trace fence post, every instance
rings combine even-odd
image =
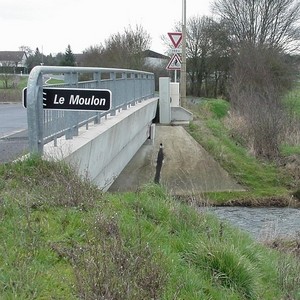
[[[35,68],[30,74],[28,81],[27,90],[27,111],[28,131],[29,147],[30,153],[33,153],[41,155],[43,154],[43,82],[42,73],[40,72],[40,68]]]
[[[94,72],[93,74],[93,78],[96,82],[96,88],[99,89],[101,88],[101,72]],[[101,120],[101,114],[98,112],[94,122],[94,124],[100,124]]]

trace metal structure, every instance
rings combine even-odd
[[[186,34],[186,0],[182,0],[182,61],[181,66],[180,85],[180,90],[181,102],[181,106],[186,106]]]
[[[34,153],[43,154],[43,145],[53,140],[55,145],[58,138],[65,135],[68,140],[77,135],[79,127],[86,126],[86,130],[90,122],[100,123],[102,117],[107,117],[108,114],[114,116],[118,111],[130,108],[138,102],[154,97],[155,87],[153,73],[124,69],[102,68],[66,67],[37,66],[31,72],[29,76],[27,88],[27,109],[28,129],[29,145],[30,153]],[[43,87],[49,87],[95,89],[107,89],[111,91],[112,95],[112,105],[110,111],[101,112],[79,111],[43,110]],[[57,75],[63,75],[64,80],[64,84],[48,85],[44,84],[45,79]],[[81,77],[86,80],[80,81]]]

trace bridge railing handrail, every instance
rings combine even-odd
[[[67,139],[72,138],[78,134],[78,129],[84,125],[87,129],[90,122],[99,123],[102,117],[107,117],[108,114],[115,115],[118,110],[125,109],[135,105],[136,103],[153,97],[155,92],[154,75],[153,73],[135,70],[111,68],[73,67],[36,66],[31,72],[28,79],[27,92],[27,111],[28,127],[29,149],[31,153],[36,153],[43,154],[43,145],[53,140],[55,145],[58,138],[65,135]],[[97,89],[109,89],[112,93],[112,105],[110,110],[102,112],[55,110],[43,110],[43,87],[59,87]],[[44,76],[63,74],[65,83],[44,85]],[[80,74],[91,74],[93,78],[87,78],[90,80],[80,81]]]

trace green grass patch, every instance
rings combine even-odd
[[[63,84],[64,82],[64,80],[54,79],[56,78],[50,78],[46,83],[50,85],[53,84]]]
[[[2,80],[0,75],[0,102],[21,102],[23,89],[27,86],[28,76],[23,75],[25,76],[15,76],[10,78],[12,79],[9,79],[8,84],[9,88],[5,88],[5,83],[3,78]]]
[[[297,84],[286,96],[284,100],[284,105],[285,103],[286,107],[290,112],[290,113],[295,114],[300,117],[300,84]]]
[[[300,267],[292,256],[286,256],[289,260],[283,260],[280,254],[254,242],[249,236],[218,220],[214,216],[177,201],[167,194],[163,188],[157,185],[145,186],[135,193],[117,194],[104,194],[85,179],[77,177],[74,171],[64,164],[43,161],[37,157],[22,162],[0,165],[0,298],[5,299],[123,299],[127,300],[155,299],[282,299],[294,296],[299,292],[298,276]]]
[[[206,101],[204,105],[208,108],[208,110],[212,112],[213,116],[213,118],[220,119],[225,118],[223,117],[227,116],[230,106],[228,102],[223,100],[217,99],[216,100],[210,101]]]
[[[293,146],[285,144],[283,145],[281,145],[280,152],[282,155],[287,157],[289,156],[296,155],[300,155],[300,145]]]
[[[278,169],[274,164],[264,161],[260,161],[256,158],[250,155],[247,150],[234,140],[223,122],[223,118],[226,116],[229,109],[229,103],[223,100],[211,100],[203,102],[196,107],[192,108],[196,120],[190,124],[189,131],[194,138],[209,152],[210,152],[217,161],[242,185],[246,188],[247,192],[237,193],[208,193],[209,197],[218,201],[224,202],[230,199],[239,198],[254,198],[275,196],[283,196],[288,194],[288,185],[290,178]]]

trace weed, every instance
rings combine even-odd
[[[283,290],[285,291],[287,299],[300,299],[300,279],[299,275],[300,271],[300,263],[299,259],[296,259],[296,260],[292,258],[288,255],[285,254],[281,256],[281,257],[278,261],[277,267],[277,271],[279,276],[279,283]]]
[[[19,189],[31,190],[32,196],[28,205],[35,209],[47,206],[76,207],[83,209],[93,206],[99,198],[100,193],[96,186],[92,185],[87,178],[80,178],[70,166],[62,162],[58,163],[46,161],[34,156],[25,160],[1,166],[0,169],[0,175],[2,175],[11,186],[15,186],[17,184]]]
[[[143,241],[141,237],[137,237],[137,240],[129,246],[120,233],[117,219],[114,217],[108,218],[103,215],[98,215],[95,222],[92,236],[90,236],[88,242],[85,246],[84,251],[78,251],[72,261],[75,274],[77,288],[79,297],[83,299],[121,299],[159,299],[167,278],[159,260],[159,256],[156,255],[148,244]]]

